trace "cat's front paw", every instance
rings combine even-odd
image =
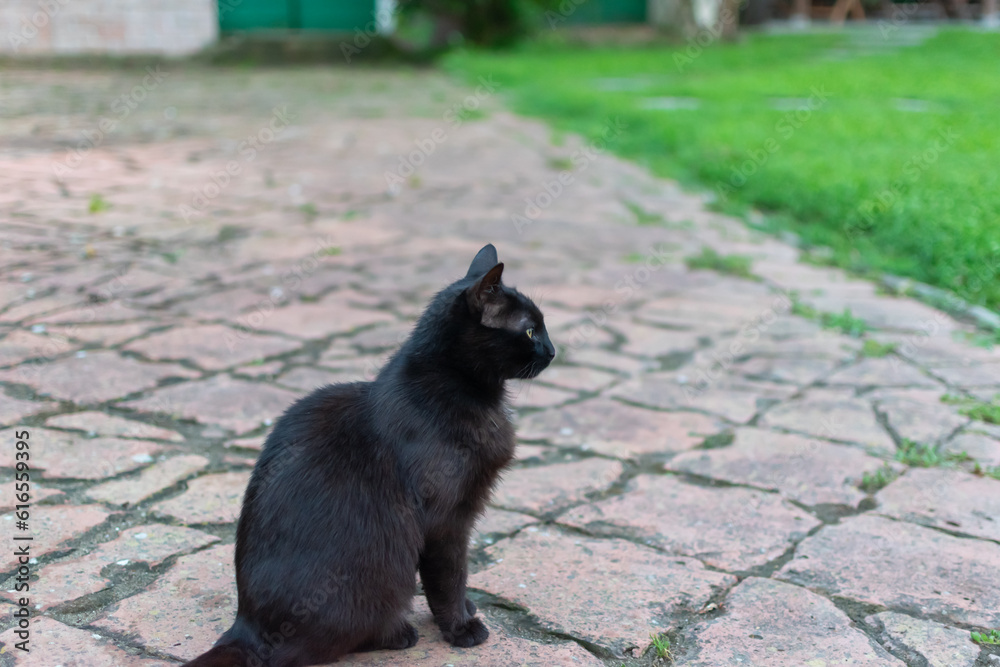
[[[455,646],[466,648],[478,645],[484,642],[489,637],[489,631],[479,618],[474,617],[469,619],[466,623],[451,631],[444,631],[443,634],[446,641]]]

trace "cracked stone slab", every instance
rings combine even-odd
[[[1000,387],[1000,362],[970,365],[937,367],[933,369],[934,373],[944,379],[948,384],[965,388],[988,387]]]
[[[48,419],[46,425],[60,428],[80,430],[87,432],[88,436],[107,436],[131,439],[146,439],[165,440],[173,442],[179,442],[185,440],[181,434],[172,430],[155,426],[142,422],[93,411],[89,411],[55,416]]]
[[[415,646],[404,651],[381,651],[348,655],[337,663],[359,667],[397,667],[401,665],[416,667],[439,667],[446,664],[455,667],[509,667],[513,666],[550,667],[603,667],[604,663],[574,642],[562,641],[541,643],[517,637],[507,632],[504,627],[492,619],[488,609],[480,609],[480,613],[490,632],[490,637],[483,645],[466,649],[453,647],[444,642],[425,600],[417,595],[409,620],[417,630],[419,638]]]
[[[84,356],[76,356],[42,364],[27,365],[0,372],[0,379],[28,385],[43,395],[84,404],[100,403],[154,387],[162,380],[171,377],[189,378],[198,376],[196,372],[176,364],[147,363],[124,357],[112,351],[84,352]]]
[[[971,535],[1000,542],[1000,480],[976,476],[960,470],[950,470],[939,468],[912,468],[907,473],[884,488],[876,496],[879,514],[923,525]]]
[[[209,460],[199,455],[180,455],[155,463],[142,471],[137,477],[106,482],[86,490],[86,495],[92,499],[114,505],[133,505],[152,496],[201,470],[209,464]]]
[[[718,421],[699,413],[683,412],[664,412],[642,408],[603,398],[596,398],[555,410],[549,410],[528,415],[518,422],[518,435],[524,439],[545,439],[553,444],[595,451],[605,455],[625,458],[653,454],[662,454],[683,451],[698,445],[707,436],[718,432],[724,428]]]
[[[909,364],[894,356],[879,358],[866,358],[853,365],[835,372],[826,379],[826,383],[832,385],[849,385],[857,387],[886,386],[920,387],[944,389],[942,385]]]
[[[113,665],[117,667],[173,667],[175,663],[161,660],[141,657],[130,653],[116,646],[114,639],[92,631],[72,627],[48,617],[40,616],[32,619],[30,653],[18,656],[18,651],[9,649],[21,639],[14,634],[15,628],[10,629],[0,635],[0,645],[8,646],[8,655],[12,656],[11,665],[48,665],[68,667],[95,667],[99,665]]]
[[[0,347],[0,366],[7,366],[14,365],[29,359],[44,359],[59,356],[73,350],[78,346],[71,345],[65,338],[39,335],[22,329],[17,329],[3,338]]]
[[[28,401],[9,397],[3,394],[2,390],[0,390],[0,426],[16,424],[21,420],[30,416],[57,408],[59,404],[49,401]]]
[[[234,522],[238,518],[244,493],[251,474],[250,470],[207,475],[187,482],[187,491],[177,496],[153,505],[151,511],[164,516],[171,516],[186,524],[218,524]]]
[[[318,303],[295,303],[283,308],[277,309],[257,317],[252,314],[242,316],[237,320],[241,326],[248,326],[256,331],[273,331],[296,337],[309,339],[324,338],[336,333],[346,333],[365,326],[395,322],[396,318],[390,314],[381,311],[356,308],[332,300]]]
[[[146,397],[126,402],[121,406],[145,412],[164,413],[179,418],[192,419],[204,424],[217,424],[239,433],[253,430],[270,420],[276,420],[293,401],[299,398],[299,394],[271,386],[234,379],[226,375],[218,375],[211,379],[174,385],[156,391]]]
[[[735,431],[733,444],[717,449],[688,451],[675,457],[664,466],[670,470],[691,473],[713,479],[778,491],[782,495],[807,505],[834,504],[855,507],[867,495],[856,487],[865,472],[873,472],[883,466],[883,461],[853,447],[825,442],[792,434],[785,434],[753,428],[740,428]]]
[[[801,397],[774,407],[761,418],[759,424],[764,427],[779,428],[827,439],[858,443],[873,452],[882,455],[892,455],[895,451],[895,444],[876,419],[871,405],[866,401],[840,392],[817,390],[811,390]]]
[[[153,462],[155,456],[164,451],[164,445],[147,441],[103,437],[89,438],[77,434],[36,427],[30,430],[31,453],[34,469],[42,471],[40,476],[45,479],[100,479],[137,469]],[[15,464],[15,451],[11,448],[0,449],[0,467],[12,468]],[[9,429],[0,433],[12,437],[16,429]]]
[[[292,351],[301,346],[299,342],[278,337],[257,334],[220,325],[200,325],[196,326],[179,326],[130,343],[125,348],[155,360],[187,360],[206,370],[219,370]]]
[[[38,572],[38,579],[31,599],[40,609],[52,607],[71,600],[106,589],[111,585],[111,580],[101,574],[106,567],[126,569],[132,563],[144,563],[149,567],[155,567],[172,555],[185,553],[218,541],[218,537],[187,528],[157,524],[149,524],[122,531],[115,540],[100,544],[84,556],[65,560],[42,567]],[[8,591],[0,595],[15,602],[18,595]]]
[[[734,588],[726,598],[721,616],[684,630],[684,644],[691,647],[673,663],[678,667],[717,667],[733,665],[780,667],[821,667],[837,665],[856,667],[906,667],[904,663],[873,643],[847,616],[828,600],[808,590],[770,579],[749,577]]]
[[[967,432],[960,434],[942,446],[942,451],[959,455],[965,453],[985,467],[1000,467],[1000,440],[981,433],[973,432]]]
[[[488,549],[493,565],[469,577],[469,587],[486,591],[525,608],[547,629],[572,635],[612,649],[620,655],[628,649],[645,647],[649,642],[649,634],[665,631],[664,617],[682,610],[697,611],[718,591],[736,583],[736,577],[706,570],[697,560],[666,555],[627,541],[583,538],[552,530],[533,532],[529,529]]]
[[[954,537],[929,528],[868,514],[843,520],[840,524],[825,527],[799,544],[794,557],[774,577],[827,594],[924,616],[928,615],[984,628],[1000,626],[1000,545],[988,541]]]
[[[108,608],[103,617],[91,622],[93,626],[117,633],[134,635],[142,645],[181,660],[190,660],[208,649],[231,624],[235,616],[237,596],[235,578],[233,545],[221,545],[190,555],[180,557],[174,565],[143,592],[120,601]]]
[[[691,409],[715,414],[736,423],[744,423],[752,419],[763,406],[786,399],[797,390],[793,386],[759,383],[735,379],[724,376],[716,380],[705,380],[681,373],[646,375],[612,389],[611,395],[638,404],[664,409]]]
[[[865,622],[879,630],[881,640],[886,646],[898,654],[907,656],[911,660],[923,659],[928,667],[975,667],[981,649],[971,640],[970,632],[931,621],[893,612],[883,612],[866,618]]]
[[[492,536],[509,534],[537,521],[536,517],[490,507],[477,522],[471,539],[472,545],[491,545],[495,540]]]
[[[968,418],[959,415],[954,407],[940,402],[940,393],[936,391],[916,391],[902,392],[882,391],[872,396],[879,413],[884,414],[889,426],[898,433],[900,437],[924,444],[936,444],[953,433],[968,422]]]
[[[625,493],[571,510],[559,518],[560,523],[600,534],[625,535],[673,553],[696,558],[711,566],[730,571],[744,571],[761,566],[782,555],[820,523],[816,518],[797,508],[775,494],[740,488],[708,488],[686,483],[673,476],[640,475],[629,482]]]
[[[504,473],[502,481],[493,494],[492,504],[503,508],[540,513],[552,512],[582,500],[589,494],[608,488],[620,477],[624,469],[622,463],[599,458],[590,458],[579,461],[513,469]]]
[[[544,374],[538,379],[548,384],[573,391],[584,392],[596,392],[606,388],[620,380],[620,376],[607,372],[585,367],[561,365],[547,368]]]
[[[529,381],[515,381],[508,384],[508,391],[510,398],[510,405],[515,408],[545,408],[560,405],[572,400],[579,398],[579,394],[568,390],[547,386]]]
[[[732,365],[732,372],[741,374],[752,380],[780,383],[788,383],[802,386],[811,384],[825,376],[837,366],[838,362],[830,359],[802,357],[798,358],[768,357],[753,357],[747,360]]]

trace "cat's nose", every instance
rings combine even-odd
[[[556,355],[556,351],[554,346],[550,343],[545,349],[545,354],[550,362]]]

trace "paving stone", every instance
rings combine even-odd
[[[884,462],[853,447],[820,441],[796,435],[779,433],[753,428],[740,428],[735,431],[733,444],[717,449],[689,451],[676,456],[666,464],[666,469],[695,474],[713,479],[778,491],[781,495],[807,505],[836,504],[854,507],[867,496],[856,487],[865,473],[880,469]]]
[[[632,357],[602,349],[585,347],[581,348],[566,348],[561,358],[570,363],[585,365],[615,371],[629,375],[636,375],[645,371],[658,370],[660,363],[653,361],[636,359]]]
[[[601,534],[625,535],[679,555],[694,557],[714,567],[729,571],[746,571],[773,561],[819,524],[818,520],[775,495],[742,488],[706,488],[686,483],[672,476],[640,475],[629,482],[624,494],[573,509],[558,518],[560,523]]]
[[[824,377],[837,366],[837,362],[829,359],[803,357],[797,358],[754,357],[732,365],[733,372],[741,374],[753,380],[801,385],[809,385]]]
[[[237,368],[234,372],[239,374],[257,378],[270,379],[277,375],[281,372],[285,365],[284,361],[271,361],[273,362],[251,364]]]
[[[866,623],[879,629],[881,641],[898,654],[922,657],[928,667],[974,667],[980,652],[979,647],[971,641],[969,632],[930,621],[892,612],[884,612],[865,618]]]
[[[63,338],[50,336],[43,336],[27,331],[18,329],[5,336],[0,342],[0,366],[11,366],[29,359],[46,359],[56,357],[72,351],[76,347]]]
[[[58,404],[50,401],[28,401],[9,397],[3,394],[2,389],[0,389],[0,426],[16,424],[25,418],[43,412],[52,410],[58,407]]]
[[[965,453],[985,467],[1000,467],[1000,440],[981,433],[973,432],[967,432],[960,434],[946,443],[941,448],[943,452],[958,454]]]
[[[178,496],[158,503],[153,506],[152,511],[164,516],[172,516],[185,524],[232,523],[238,518],[243,496],[250,478],[250,471],[207,475],[187,482],[188,490]]]
[[[248,449],[262,450],[266,439],[266,433],[265,435],[255,436],[231,440],[224,443],[224,447],[238,447]]]
[[[148,439],[163,440],[174,442],[180,442],[184,440],[183,436],[178,432],[137,421],[93,411],[82,412],[60,415],[50,418],[46,421],[46,425],[60,428],[81,430],[92,436],[110,436],[122,438]]]
[[[164,449],[163,445],[146,441],[111,438],[87,438],[76,434],[41,428],[31,428],[30,435],[32,468],[36,470],[43,470],[41,477],[47,479],[67,478],[76,479],[98,479],[133,470],[153,462],[153,457]],[[0,451],[0,467],[12,468],[15,464],[15,449],[3,447]],[[0,436],[12,438],[16,429],[1,431]]]
[[[579,461],[508,470],[493,495],[493,504],[500,507],[539,513],[551,512],[583,500],[587,494],[603,490],[611,486],[622,475],[623,467],[620,462],[597,458],[590,458]]]
[[[630,323],[626,326],[620,328],[627,341],[621,346],[624,352],[640,356],[651,357],[657,357],[696,349],[699,345],[700,333],[688,331],[681,331]]]
[[[526,444],[518,442],[514,457],[518,461],[524,461],[533,459],[538,460],[544,459],[555,454],[558,451],[551,447],[536,445]]]
[[[479,611],[491,633],[485,644],[468,649],[452,647],[443,640],[424,599],[418,596],[414,601],[414,610],[408,617],[420,636],[415,647],[402,651],[380,651],[350,655],[340,660],[337,664],[352,665],[359,667],[395,667],[402,665],[417,667],[439,667],[446,664],[455,667],[475,666],[480,667],[509,667],[513,666],[534,667],[602,667],[604,663],[575,643],[566,641],[540,643],[520,638],[510,634],[499,623],[493,622],[488,609]]]
[[[29,385],[41,394],[82,404],[100,403],[138,391],[154,387],[160,381],[169,377],[189,378],[198,375],[194,371],[175,364],[159,364],[147,363],[124,357],[110,351],[86,352],[82,358],[77,356],[42,364],[32,364],[0,372],[0,379]]]
[[[91,499],[115,505],[133,505],[156,494],[199,471],[209,464],[209,460],[199,455],[180,455],[156,463],[145,469],[136,477],[107,482],[88,489],[87,496]]]
[[[263,313],[275,307],[270,296],[245,288],[237,288],[180,301],[170,307],[171,312],[212,320],[235,317],[245,312],[259,308]]]
[[[490,536],[500,534],[504,535],[512,533],[538,520],[528,515],[512,512],[491,507],[486,512],[477,522],[475,531],[472,538],[473,544],[490,544],[494,541]]]
[[[940,468],[912,468],[907,473],[884,488],[876,496],[879,514],[919,524],[994,540],[1000,543],[1000,480],[976,476],[960,470],[948,470]]]
[[[95,667],[102,666],[127,667],[171,667],[176,663],[132,655],[116,646],[113,638],[103,636],[90,630],[74,628],[48,617],[38,616],[31,620],[30,654],[21,655],[13,646],[20,640],[14,633],[14,628],[0,634],[0,644],[5,645],[13,660],[10,665],[25,665],[71,667]]]
[[[357,381],[360,379],[355,371],[333,371],[319,368],[297,367],[283,374],[275,380],[277,384],[305,392],[310,392],[325,385]]]
[[[586,392],[597,392],[612,385],[621,378],[617,375],[590,368],[560,365],[547,368],[539,379],[546,383],[573,391]]]
[[[826,383],[832,385],[844,384],[858,387],[881,386],[904,386],[938,388],[944,391],[943,385],[925,375],[911,365],[896,357],[885,357],[883,358],[866,358],[853,365],[838,371],[826,378]]]
[[[202,325],[198,326],[181,326],[131,343],[124,348],[140,353],[149,358],[157,360],[188,360],[205,369],[218,370],[291,351],[300,347],[300,343],[288,339],[240,331],[220,325]]]
[[[942,378],[951,385],[962,387],[1000,387],[1000,363],[992,363],[988,364],[979,364],[967,366],[934,367],[933,373]]]
[[[146,412],[170,414],[176,418],[192,419],[204,424],[216,424],[239,433],[254,430],[270,420],[276,420],[293,401],[300,397],[297,393],[265,385],[233,379],[225,375],[219,375],[207,380],[179,384],[158,390],[147,397],[122,403],[120,406]]]
[[[579,397],[578,393],[546,386],[530,381],[516,381],[508,384],[508,393],[510,397],[510,406],[517,408],[544,408],[563,404]]]
[[[535,532],[525,531],[488,549],[489,556],[494,564],[469,577],[469,587],[486,591],[527,609],[546,628],[584,639],[612,649],[620,655],[630,648],[643,648],[649,644],[649,634],[666,630],[661,624],[663,617],[683,610],[698,611],[717,592],[735,583],[736,577],[706,570],[694,559],[666,555],[624,540],[603,540],[572,536],[553,530]]]
[[[775,427],[828,439],[859,443],[869,450],[882,455],[891,455],[895,450],[895,444],[877,421],[871,406],[867,401],[841,393],[813,389],[804,396],[776,406],[763,415],[759,423],[765,427]]]
[[[663,409],[691,409],[716,414],[736,423],[744,423],[752,419],[761,407],[773,402],[786,399],[797,390],[792,386],[768,384],[722,377],[717,380],[703,383],[682,373],[670,374],[647,375],[619,386],[611,390],[611,395],[635,403]]]
[[[180,557],[172,567],[143,592],[123,600],[109,608],[103,618],[93,621],[91,625],[114,633],[133,634],[143,646],[182,660],[190,660],[210,648],[222,633],[230,627],[235,616],[237,598],[235,578],[233,545],[221,545],[190,555]]]
[[[807,590],[774,580],[751,577],[738,584],[727,596],[723,615],[685,630],[685,640],[692,648],[673,663],[679,667],[720,667],[724,665],[737,665],[777,667],[815,667],[841,665],[856,667],[904,667],[904,663],[873,643],[833,603]]]
[[[41,606],[36,609],[46,609],[106,589],[112,585],[111,579],[100,574],[106,568],[126,568],[135,563],[145,563],[151,568],[159,565],[170,556],[186,553],[218,541],[218,537],[187,528],[157,524],[150,524],[123,530],[118,538],[98,545],[85,555],[65,560],[42,567],[38,572],[38,579],[32,589],[32,602]],[[7,590],[2,596],[13,601],[17,600],[17,594]]]
[[[982,627],[1000,627],[1000,545],[981,540],[953,537],[932,529],[867,514],[844,520],[839,525],[827,526],[798,545],[794,558],[773,576],[822,593],[885,607],[898,611]]]
[[[698,445],[709,435],[719,432],[724,427],[715,420],[699,413],[683,412],[664,412],[627,405],[605,398],[596,398],[554,410],[547,410],[526,416],[518,422],[518,436],[525,439],[544,439],[555,445],[579,447],[615,457],[632,457],[651,454],[662,454],[683,451]]]
[[[61,543],[77,536],[104,522],[110,513],[97,506],[34,506],[30,509],[29,530],[23,531],[16,528],[16,516],[12,513],[3,515],[0,519],[10,540],[16,535],[33,537],[30,550],[33,557],[39,557],[58,550]],[[12,548],[3,557],[3,566],[1,571],[10,571],[17,563],[17,559],[13,554]]]
[[[89,343],[99,344],[104,347],[111,347],[144,334],[157,324],[148,320],[133,323],[100,325],[83,325],[49,326],[47,330],[54,335],[62,335],[72,339]]]
[[[897,432],[900,437],[924,444],[935,444],[949,436],[968,422],[968,418],[959,415],[954,407],[941,402],[939,393],[935,391],[925,392],[892,393],[885,391],[872,396],[878,411],[885,416],[890,427]]]
[[[295,303],[283,308],[278,308],[261,317],[244,316],[236,320],[240,325],[248,327],[254,331],[273,331],[300,338],[310,339],[325,338],[336,333],[346,333],[365,326],[396,321],[395,317],[388,313],[351,307],[343,303],[325,300],[318,303]]]

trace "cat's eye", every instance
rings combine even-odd
[[[526,331],[526,335],[527,335],[529,339],[532,339],[534,335],[534,329],[529,327]]]

